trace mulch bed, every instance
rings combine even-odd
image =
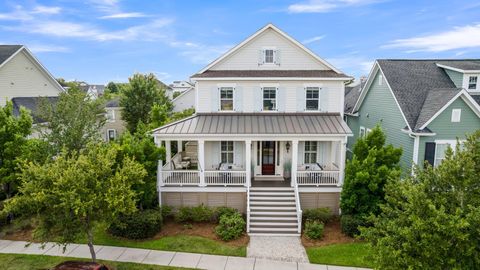
[[[343,234],[341,230],[340,222],[341,221],[337,218],[325,224],[324,232],[324,236],[322,239],[314,240],[309,239],[304,235],[302,233],[302,244],[306,247],[311,247],[324,246],[333,244],[348,243],[355,242],[359,241],[355,239]]]
[[[70,261],[66,261],[54,267],[53,270],[109,270],[113,269],[107,266],[97,263],[90,262]]]

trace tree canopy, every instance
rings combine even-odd
[[[70,155],[65,149],[51,162],[40,164],[29,162],[22,163],[21,184],[18,195],[6,201],[4,212],[11,212],[27,216],[34,215],[39,222],[34,233],[35,238],[42,241],[54,241],[64,244],[70,243],[79,237],[87,237],[92,259],[95,260],[95,252],[93,248],[93,227],[100,222],[109,223],[120,214],[130,213],[136,210],[137,193],[131,187],[139,182],[146,174],[145,169],[131,158],[125,157],[119,165],[116,161],[117,149],[104,144],[89,144],[86,149],[81,150],[78,154]]]
[[[378,269],[479,269],[480,259],[480,130],[469,136],[463,146],[458,145],[455,150],[449,149],[443,162],[437,167],[433,168],[429,165],[424,169],[417,167],[414,175],[404,179],[396,179],[388,183],[385,189],[385,203],[381,205],[381,214],[371,218],[374,226],[362,229],[362,236],[371,242],[373,249],[373,258]]]

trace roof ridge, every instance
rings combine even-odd
[[[380,59],[375,59],[378,61],[480,61],[480,58],[463,59],[447,58],[436,59],[428,58],[422,59],[416,58],[418,59],[400,58],[382,58]]]

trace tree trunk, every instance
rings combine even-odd
[[[93,244],[93,229],[90,223],[90,219],[87,215],[87,228],[88,246],[91,254],[92,262],[96,262],[96,255]]]

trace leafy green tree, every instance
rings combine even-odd
[[[137,132],[133,135],[127,131],[119,138],[118,145],[120,153],[119,158],[120,161],[125,158],[132,158],[144,166],[147,172],[146,176],[141,183],[137,183],[134,188],[139,194],[139,198],[138,205],[140,209],[155,208],[158,204],[156,189],[156,175],[158,160],[162,160],[165,159],[165,150],[163,147],[159,148],[155,144],[152,137],[148,133],[148,128],[144,125],[140,124]]]
[[[352,160],[347,162],[345,173],[345,181],[342,189],[340,206],[342,210],[342,216],[346,216],[345,221],[352,219],[348,216],[352,216],[361,222],[365,217],[379,212],[379,204],[384,202],[385,193],[384,188],[389,178],[396,177],[401,173],[399,165],[400,158],[402,154],[402,149],[393,147],[392,145],[385,145],[386,137],[378,124],[365,138],[359,138],[354,146]]]
[[[195,113],[195,109],[194,108],[190,108],[182,111],[173,113],[167,120],[166,123],[168,123],[180,120],[188,117],[193,115]]]
[[[161,106],[165,106],[168,112],[172,111],[173,106],[170,100],[166,94],[166,90],[159,87],[158,81],[153,74],[149,74],[145,75],[141,74],[134,74],[129,80],[129,84],[126,85],[122,91],[121,95],[120,104],[123,108],[122,117],[127,123],[127,127],[130,132],[134,133],[139,123],[149,124],[151,122],[150,115],[155,103]]]
[[[24,148],[27,143],[27,136],[31,134],[32,128],[32,118],[29,112],[23,108],[20,109],[20,114],[18,117],[14,115],[12,102],[8,101],[4,107],[0,107],[0,179],[5,197],[8,198],[14,194],[18,181],[16,173],[18,172],[18,158],[22,156]]]
[[[182,92],[177,92],[179,91],[175,92],[174,92],[172,96],[172,99],[174,99],[182,94]]]
[[[70,155],[67,151],[63,151],[51,162],[41,165],[26,161],[22,166],[21,178],[22,182],[19,190],[19,194],[6,202],[4,212],[13,212],[28,216],[34,215],[40,223],[35,229],[34,236],[40,241],[55,241],[63,245],[70,243],[80,237],[86,237],[93,261],[97,260],[93,246],[94,242],[93,230],[95,225],[101,222],[108,224],[121,214],[129,214],[136,210],[137,193],[131,188],[147,174],[143,167],[132,159],[125,157],[120,165],[116,163],[117,148],[106,145],[90,144],[77,155]]]
[[[373,226],[368,228],[362,228],[362,236],[369,240],[373,248],[373,259],[378,269],[479,269],[480,261],[480,130],[468,137],[463,147],[457,146],[455,152],[451,149],[447,150],[446,158],[438,167],[433,168],[428,164],[426,169],[417,168],[414,175],[402,180],[393,180],[386,185],[386,201],[381,207],[381,213],[372,219]]]
[[[105,90],[109,92],[109,93],[116,94],[119,92],[119,88],[117,84],[113,82],[109,82],[107,85]]]
[[[93,100],[84,92],[77,87],[73,85],[67,91],[60,94],[58,100],[55,104],[49,102],[45,99],[40,101],[39,112],[39,117],[47,122],[40,128],[42,138],[49,142],[53,149],[53,153],[58,153],[65,147],[68,152],[79,151],[84,148],[89,142],[101,140],[99,131],[105,122],[105,112],[101,100]]]

